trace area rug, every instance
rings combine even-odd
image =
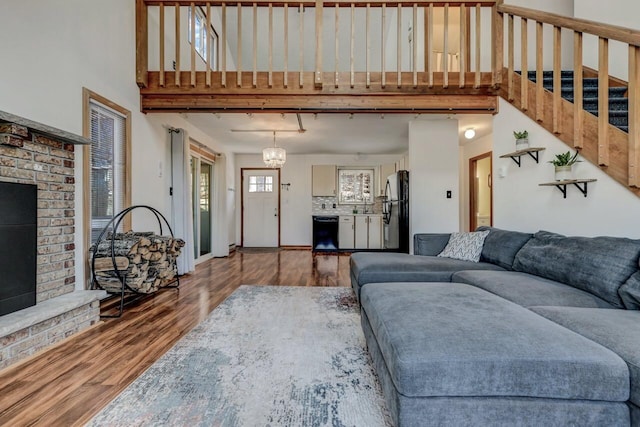
[[[184,337],[87,424],[91,426],[331,426],[392,426],[379,385],[366,349],[355,298],[350,288],[319,288],[243,285],[210,314],[207,319]]]

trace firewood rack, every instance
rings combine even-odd
[[[173,239],[175,237],[171,228],[166,218],[161,212],[154,208],[146,205],[136,205],[125,209],[115,215],[103,229],[92,247],[91,262],[91,289],[103,289],[96,276],[96,271],[95,264],[98,252],[98,247],[103,240],[109,239],[109,232],[111,232],[110,256],[115,273],[117,278],[121,284],[119,295],[120,298],[118,314],[110,315],[100,315],[101,318],[118,318],[122,316],[125,306],[151,294],[140,292],[128,285],[126,277],[117,265],[115,249],[115,235],[125,217],[135,209],[145,209],[151,211],[157,219],[159,231],[159,235],[163,235],[163,222]],[[177,271],[177,265],[174,261],[172,267],[175,272],[175,279],[167,285],[162,286],[162,289],[179,288],[180,283]],[[136,297],[130,298],[125,303],[125,296],[132,294]],[[113,297],[118,294],[112,293]]]

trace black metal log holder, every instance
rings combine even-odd
[[[96,241],[94,250],[91,259],[92,281],[92,289],[103,289],[97,279],[95,272],[95,262],[98,247],[107,233],[111,230],[111,259],[117,277],[121,284],[119,311],[117,315],[101,315],[100,318],[119,318],[123,315],[124,306],[139,300],[140,298],[150,295],[147,293],[141,293],[127,285],[126,280],[126,276],[119,270],[116,262],[115,249],[115,236],[117,231],[126,215],[136,209],[141,208],[151,211],[155,216],[158,222],[159,230],[159,234],[163,235],[163,221],[173,239],[175,237],[171,228],[165,216],[155,208],[144,205],[136,205],[125,209],[113,217],[101,232]],[[168,285],[163,286],[162,288],[179,288],[180,283],[177,268],[177,264],[174,262],[172,267],[175,272],[175,279]],[[136,294],[135,298],[131,299],[125,303],[125,294]]]

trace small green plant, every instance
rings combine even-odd
[[[570,151],[556,155],[554,160],[548,161],[555,166],[570,166],[577,162],[583,161],[577,159],[579,152],[577,151],[572,155]]]
[[[528,138],[528,131],[525,130],[520,132],[516,131],[513,132],[515,139],[524,139]]]

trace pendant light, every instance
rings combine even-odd
[[[273,135],[273,147],[268,147],[263,149],[263,160],[266,166],[273,168],[281,168],[285,164],[286,160],[286,153],[285,149],[276,146],[276,133],[274,130]]]

